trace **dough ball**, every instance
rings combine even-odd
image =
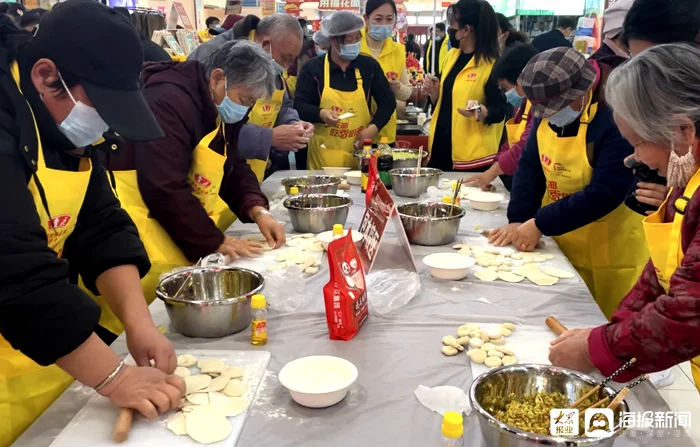
[[[475,349],[468,352],[468,356],[470,357],[471,361],[477,364],[483,364],[486,359],[487,359],[487,352],[481,349]]]
[[[505,354],[506,355],[513,356],[515,355],[513,351],[509,348],[505,346],[496,346],[495,349],[497,351]]]
[[[502,358],[506,355],[505,354],[496,350],[491,350],[487,352],[489,358],[490,357],[495,357]]]
[[[167,419],[166,426],[171,431],[178,436],[187,434],[186,427],[185,414],[180,411],[171,416]]]
[[[499,339],[502,337],[500,330],[496,329],[492,329],[487,331],[488,336],[491,341]]]
[[[177,366],[173,374],[179,377],[183,378],[191,375],[191,373],[189,369],[185,367],[183,367]]]
[[[507,355],[509,356],[505,356],[501,359],[503,365],[510,365],[517,364],[518,362],[517,358],[514,356],[513,356]]]
[[[456,355],[459,351],[455,348],[450,346],[443,346],[441,350],[442,354],[446,356],[452,356]]]
[[[480,330],[480,326],[478,324],[474,323],[469,323],[465,325],[463,325],[471,331],[478,330]]]
[[[472,330],[469,334],[470,338],[481,338],[481,331],[479,330]]]
[[[484,345],[484,341],[482,339],[478,338],[471,338],[469,341],[469,346],[473,348],[480,348]]]
[[[557,278],[566,279],[574,278],[575,276],[573,273],[568,271],[550,267],[542,269],[543,273]]]
[[[502,362],[500,358],[496,357],[487,357],[484,362],[485,365],[491,368],[495,368],[501,366]]]
[[[515,252],[512,248],[506,248],[501,250],[501,254],[504,256],[508,257],[512,256]]]
[[[312,275],[317,273],[319,269],[316,267],[307,267],[304,271],[305,273],[310,274]]]
[[[321,261],[320,260],[316,260],[313,265],[315,267],[319,267],[321,265]]]
[[[209,398],[207,393],[202,392],[200,393],[195,393],[187,395],[186,398],[189,402],[195,405],[208,405],[209,403]]]
[[[489,342],[490,343],[486,343],[480,348],[482,349],[488,352],[488,351],[496,349],[496,346],[493,344]]]
[[[457,335],[460,337],[464,337],[469,335],[470,334],[470,330],[466,326],[460,326],[457,331]]]
[[[468,345],[470,338],[471,337],[466,336],[465,337],[461,337],[456,339],[455,342],[463,346],[466,345]]]
[[[188,354],[184,354],[177,357],[177,366],[184,367],[189,367],[194,366],[197,362],[197,358],[192,355]]]
[[[516,330],[516,325],[512,323],[504,323],[500,326],[504,327],[512,332]]]
[[[207,391],[212,392],[217,392],[223,390],[228,383],[231,379],[228,377],[224,376],[220,376],[213,379],[207,389]]]
[[[498,276],[496,272],[492,270],[487,269],[483,269],[475,272],[474,275],[479,279],[483,281],[494,281],[496,280]]]
[[[510,336],[512,332],[508,329],[504,327],[502,327],[499,329],[502,336],[506,337]]]
[[[223,390],[223,392],[226,396],[233,397],[238,397],[243,395],[248,392],[249,387],[246,381],[236,379],[232,379],[226,386]]]
[[[212,380],[210,376],[206,375],[198,375],[196,376],[187,376],[183,378],[186,386],[186,395],[187,395],[203,390],[208,387]]]
[[[480,330],[480,338],[486,343],[490,341],[490,336],[489,336],[487,331],[483,330]]]
[[[496,345],[497,347],[500,346],[505,345],[505,338],[502,337],[498,339],[491,340],[492,344]]]
[[[212,360],[205,360],[199,361],[197,365],[200,370],[202,374],[214,373],[219,374],[228,367],[223,361],[218,359]]]
[[[231,434],[232,428],[227,418],[222,411],[207,405],[196,408],[191,412],[185,414],[186,430],[188,435],[197,442],[204,444],[209,444],[225,440]]]

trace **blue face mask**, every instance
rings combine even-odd
[[[282,75],[285,70],[284,66],[283,68],[273,57],[273,61],[275,62],[275,73],[278,75]],[[272,57],[271,45],[271,41],[270,44],[270,56]]]
[[[513,89],[508,90],[505,94],[506,99],[513,107],[518,108],[521,106],[522,102],[524,99],[524,97],[519,96],[516,91],[515,88],[511,88]]]
[[[381,25],[369,24],[369,33],[372,38],[377,41],[383,41],[390,37],[393,33],[393,25]]]
[[[356,59],[360,52],[361,44],[362,43],[358,42],[354,44],[347,44],[341,45],[341,49],[339,53],[338,53],[341,58],[347,61],[351,61]]]
[[[231,124],[237,123],[245,118],[250,108],[237,103],[225,95],[221,103],[217,106],[219,117],[224,123]],[[225,93],[227,90],[227,82],[225,78]]]
[[[320,48],[317,48],[316,51],[318,56],[322,56],[326,55],[327,51]]]
[[[561,128],[566,126],[570,124],[576,120],[582,113],[575,111],[569,106],[564,109],[560,111],[548,118],[549,122],[553,125]]]

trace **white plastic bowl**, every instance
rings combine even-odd
[[[476,210],[485,211],[492,211],[498,209],[501,201],[504,200],[504,196],[500,194],[482,191],[473,192],[466,197],[470,202],[471,207]]]
[[[475,261],[469,256],[457,253],[434,253],[423,258],[423,262],[429,269],[432,276],[436,278],[450,280],[460,280],[466,277],[471,267],[474,265]]]
[[[300,405],[311,408],[325,408],[336,404],[343,400],[347,394],[349,388],[356,380],[358,376],[358,370],[352,363],[342,358],[331,356],[311,356],[298,359],[288,363],[283,367],[278,376],[281,384],[290,391],[291,397]]]
[[[354,170],[356,171],[353,171],[345,172],[345,177],[350,185],[361,185],[361,171]]]
[[[329,231],[323,232],[317,235],[318,238],[321,242],[325,250],[328,250],[328,244],[334,240],[333,235],[333,230]],[[357,231],[353,231],[352,236],[353,242],[357,245],[363,239],[363,235]],[[343,235],[344,236],[348,235],[348,230],[344,230]]]
[[[340,167],[323,167],[322,169],[326,175],[342,178],[346,172],[350,170],[352,168]]]

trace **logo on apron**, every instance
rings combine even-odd
[[[469,81],[473,81],[477,78],[478,74],[476,73],[469,73],[467,76],[467,80]]]
[[[212,184],[210,180],[203,176],[199,174],[195,174],[194,177],[195,181],[199,184],[203,186],[204,188],[208,188]]]
[[[331,106],[331,110],[334,112],[339,114],[343,112],[343,108],[333,105],[335,106]]]
[[[59,216],[49,219],[48,224],[48,229],[56,229],[63,228],[67,226],[72,216],[69,214],[64,214]]]
[[[271,110],[271,106],[268,104],[262,106],[263,112],[269,112]]]

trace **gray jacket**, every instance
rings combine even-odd
[[[264,128],[260,126],[252,124],[247,124],[242,127],[238,140],[238,145],[239,155],[245,159],[257,159],[266,161],[272,148],[272,129]],[[226,43],[235,39],[233,28],[200,45],[188,56],[187,60],[196,60],[200,62],[204,61],[213,53],[222,47]],[[283,102],[275,123],[275,127],[281,125],[294,123],[300,120],[298,113],[292,106],[292,100],[287,90],[284,95]],[[282,78],[278,77],[276,81],[277,88],[281,89],[283,85]]]

